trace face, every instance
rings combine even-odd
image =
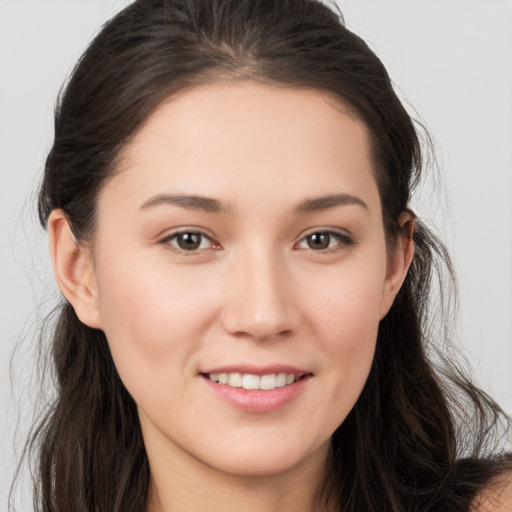
[[[174,96],[158,108],[123,151],[118,173],[103,187],[98,199],[98,221],[92,258],[90,287],[97,312],[97,326],[105,331],[119,374],[138,406],[144,438],[150,455],[204,465],[223,474],[260,475],[282,472],[312,460],[326,460],[330,436],[352,409],[367,379],[374,354],[378,324],[387,311],[403,277],[387,251],[366,126],[325,92],[272,87],[254,83],[216,83],[194,87]]]

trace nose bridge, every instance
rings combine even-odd
[[[262,339],[281,334],[289,333],[293,328],[293,323],[292,305],[286,279],[286,265],[283,256],[272,247],[259,246],[246,248],[237,255],[231,269],[231,276],[229,286],[228,300],[224,314],[225,329],[232,334],[245,334],[255,338]]]

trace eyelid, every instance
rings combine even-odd
[[[353,235],[345,230],[345,229],[329,227],[317,227],[315,228],[309,229],[301,234],[299,239],[293,247],[302,250],[298,246],[307,239],[307,237],[317,234],[326,234],[336,238],[340,241],[335,246],[317,250],[310,248],[303,248],[307,250],[321,254],[324,253],[337,252],[345,249],[350,246],[354,245],[358,242]]]

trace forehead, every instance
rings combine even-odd
[[[331,94],[320,90],[278,87],[252,82],[223,81],[188,88],[170,97],[156,109],[123,150],[120,156],[119,173],[114,179],[120,187],[122,181],[129,181],[138,194],[150,195],[164,191],[218,196],[231,195],[228,200],[261,194],[282,201],[284,197],[298,200],[306,196],[330,194],[336,188],[345,193],[364,192],[375,197],[376,192],[368,130],[365,124],[354,115],[351,109]]]

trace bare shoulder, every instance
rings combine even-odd
[[[512,471],[496,478],[485,487],[477,496],[473,502],[469,512],[512,512]]]

